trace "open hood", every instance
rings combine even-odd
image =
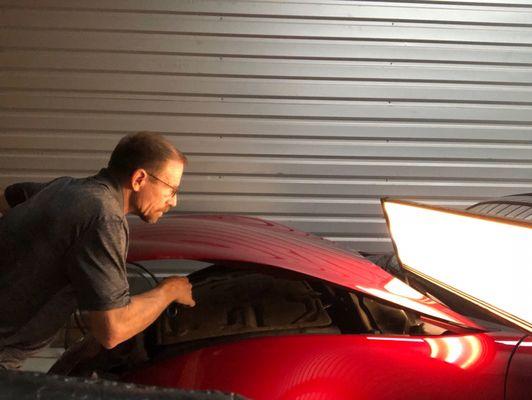
[[[382,199],[383,209],[398,258],[405,269],[426,279],[496,314],[532,333],[532,222],[518,221],[413,203],[399,200]]]
[[[129,261],[165,259],[181,259],[211,261],[233,261],[258,264],[297,272],[317,278],[377,297],[428,316],[470,328],[480,329],[480,327],[462,315],[423,295],[363,257],[339,248],[333,243],[310,234],[304,233],[276,223],[249,217],[222,215],[182,215],[165,217],[158,224],[144,224],[137,220],[131,220],[131,241],[128,257]]]

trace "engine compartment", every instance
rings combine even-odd
[[[444,333],[445,329],[423,322],[417,313],[399,308],[387,303],[305,275],[261,266],[245,265],[228,265],[218,264],[189,275],[197,305],[193,308],[177,307],[175,312],[165,312],[156,323],[157,346],[173,346],[207,339],[211,340],[234,337],[280,334],[364,334],[431,335]]]
[[[258,265],[237,263],[219,263],[189,274],[196,306],[192,308],[172,305],[147,329],[142,333],[111,350],[105,350],[98,345],[81,342],[78,346],[68,350],[52,369],[53,373],[80,376],[96,375],[102,377],[115,378],[147,362],[197,349],[214,344],[245,339],[251,337],[305,334],[336,335],[348,334],[439,335],[450,333],[449,327],[429,322],[416,313],[383,301],[306,275]]]
[[[204,278],[193,283],[194,295],[198,304],[193,308],[179,307],[177,314],[165,313],[159,321],[159,345],[169,345],[189,342],[196,340],[256,333],[269,333],[283,331],[296,331],[300,333],[340,333],[333,325],[330,317],[326,311],[318,293],[306,281],[289,280],[276,276],[263,274],[253,271],[225,271],[213,270]]]

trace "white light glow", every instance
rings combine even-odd
[[[368,340],[381,341],[390,341],[409,342],[414,342],[423,343],[424,341],[423,339],[411,338],[396,338],[386,337],[382,338],[376,337],[367,337]]]
[[[427,338],[424,339],[430,348],[430,357],[432,358],[439,359],[448,363],[456,365],[463,369],[468,369],[475,365],[480,359],[484,351],[481,341],[476,336],[460,336],[458,337],[449,337]]]
[[[494,342],[501,344],[512,346],[515,346],[520,342],[516,341],[509,341],[497,340]]]
[[[419,311],[420,313],[436,317],[437,318],[444,319],[453,322],[458,323],[460,322],[453,318],[448,314],[443,312],[435,308],[417,301],[412,300],[406,297],[378,289],[374,288],[357,285],[356,287],[362,291],[373,295],[376,297],[404,306],[413,310]]]
[[[464,353],[464,346],[460,338],[445,338],[445,343],[447,346],[447,354],[444,360],[449,363],[456,363]]]
[[[405,297],[417,300],[423,300],[424,296],[419,292],[415,290],[411,287],[407,285],[403,282],[396,278],[391,279],[384,287],[387,290],[392,293]]]
[[[425,340],[429,345],[431,350],[430,357],[433,358],[439,358],[441,353],[442,348],[439,344],[439,343],[436,339],[426,338]]]
[[[467,345],[468,343],[469,353],[469,357],[461,364],[461,368],[466,369],[468,368],[476,362],[480,356],[482,351],[482,347],[480,342],[478,338],[473,336],[469,336],[465,338]]]
[[[406,204],[384,201],[384,207],[388,217],[390,231],[402,263],[412,270],[444,284],[473,298],[480,303],[484,303],[521,320],[520,325],[530,329],[532,322],[532,228],[524,226],[489,220]]]

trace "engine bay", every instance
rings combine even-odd
[[[241,340],[254,337],[288,335],[338,335],[349,334],[426,336],[453,333],[448,325],[430,322],[417,313],[309,276],[260,265],[237,263],[217,263],[189,274],[188,278],[192,284],[196,306],[192,308],[172,304],[153,324],[142,333],[110,350],[105,350],[97,344],[82,341],[65,352],[62,358],[52,368],[51,372],[65,375],[86,376],[95,375],[113,379],[145,363],[161,358],[181,354],[215,344]],[[143,276],[144,286],[150,280]],[[139,282],[131,282],[133,289]]]

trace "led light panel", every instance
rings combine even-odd
[[[503,222],[499,219],[490,217],[480,217],[465,213],[394,200],[383,200],[383,205],[391,235],[401,262],[405,268],[447,288],[478,304],[483,306],[528,330],[532,331],[532,224]]]

